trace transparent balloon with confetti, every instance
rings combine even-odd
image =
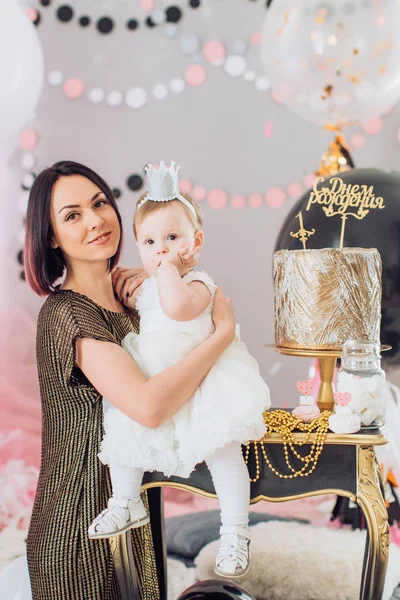
[[[400,3],[393,0],[293,0],[275,0],[267,11],[262,33],[261,54],[266,73],[272,85],[272,95],[301,117],[318,125],[335,130],[345,126],[365,122],[383,113],[396,103],[400,97]]]

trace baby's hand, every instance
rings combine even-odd
[[[196,247],[191,250],[187,247],[178,251],[171,251],[162,256],[159,267],[163,264],[168,263],[173,264],[178,270],[180,275],[182,276],[188,273],[194,266],[198,264],[198,260],[199,252]]]

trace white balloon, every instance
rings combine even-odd
[[[41,44],[35,27],[16,0],[1,0],[0,7],[0,80],[1,84],[0,103],[0,145],[6,145],[20,130],[24,125],[35,117],[35,110],[41,94],[44,80],[44,62]]]
[[[15,559],[6,566],[0,573],[0,587],[2,600],[32,600],[31,589],[29,578],[26,556],[26,554]]]
[[[267,11],[262,34],[261,54],[265,70],[275,92],[289,109],[305,119],[323,126],[342,126],[366,121],[383,113],[400,99],[400,2],[389,0],[385,2],[354,2],[350,11],[348,0],[275,0]]]

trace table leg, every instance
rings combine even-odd
[[[167,552],[165,536],[164,515],[163,488],[161,487],[147,489],[147,493],[151,518],[151,525],[153,542],[155,554],[160,598],[162,600],[166,600],[167,596]]]
[[[109,539],[113,559],[116,576],[120,590],[121,600],[140,600],[141,596],[138,586],[135,561],[132,547],[131,530],[123,534]],[[159,600],[166,600],[167,596],[167,555],[164,531],[163,495],[162,488],[154,488],[147,491],[147,496],[149,511],[151,518],[151,527],[157,574],[159,594]]]
[[[109,539],[114,564],[115,572],[120,590],[121,600],[140,600],[140,595],[137,583],[136,571],[132,548],[131,537],[131,531],[127,531],[126,533]]]
[[[378,473],[378,466],[373,446],[360,446],[358,452],[357,497],[357,501],[365,516],[368,530],[365,552],[360,595],[360,600],[381,600],[383,591],[386,573],[389,549],[389,534],[388,515]]]

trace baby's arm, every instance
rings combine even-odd
[[[199,281],[194,281],[188,284],[183,281],[178,269],[173,263],[166,261],[162,261],[157,272],[157,280],[161,306],[166,315],[174,320],[181,321],[188,321],[196,318],[202,313],[211,301],[211,293],[205,284]]]

